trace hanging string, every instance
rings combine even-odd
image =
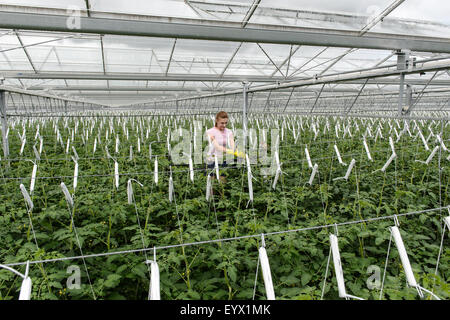
[[[389,216],[385,216],[365,219],[361,220],[338,223],[295,229],[272,232],[265,232],[263,236],[268,236],[292,233],[297,232],[316,230],[330,227],[357,224],[367,222],[371,222],[388,219],[394,219],[394,214]],[[83,258],[98,257],[122,254],[135,253],[152,250],[154,248],[148,248],[146,249],[135,249],[112,252],[93,254],[81,256],[66,257],[35,261],[30,261],[30,264],[54,262],[79,259]],[[214,243],[247,239],[252,238],[260,238],[262,234],[256,234],[252,235],[249,235],[234,237],[210,240],[201,241],[189,243],[185,243],[155,247],[158,250],[168,249],[191,246]],[[450,208],[450,206],[425,210],[400,214],[396,214],[396,216],[406,216],[437,211]],[[13,266],[24,265],[27,262],[21,262],[17,263],[4,264],[11,267]]]
[[[380,299],[381,301],[383,292],[385,277],[386,277],[386,273],[388,262],[388,261],[390,250],[392,239],[392,233],[390,233],[390,238],[389,242],[388,247],[386,258],[384,271],[383,273],[383,277],[380,289],[379,301]]]
[[[256,289],[258,276],[259,268],[260,258],[258,253],[258,258],[257,262],[256,273],[255,277],[254,288],[253,293],[252,300],[255,300]]]
[[[330,262],[331,255],[332,253],[331,249],[331,245],[330,247],[329,254],[327,262],[325,275],[324,277],[324,281],[323,283],[321,296],[320,300],[323,300],[324,293],[325,291],[326,283],[326,279],[328,275],[328,271]]]
[[[43,179],[52,179],[61,180],[71,178],[73,178],[73,174],[72,176],[42,176],[36,177],[36,180]],[[154,172],[132,172],[128,173],[120,173],[119,176],[125,176],[154,175]],[[115,174],[93,174],[91,175],[78,175],[78,179],[80,178],[103,177],[115,177]],[[3,177],[0,179],[9,180],[21,180],[28,179],[28,177]],[[294,164],[303,163],[307,160],[304,159],[300,159],[302,160],[288,161],[283,162],[283,164]],[[333,157],[328,157],[314,158],[314,161],[324,160],[328,160],[334,158]],[[185,170],[172,170],[173,173],[184,173],[189,172],[189,168]],[[203,168],[194,168],[193,171],[205,171],[210,170]],[[266,164],[254,164],[253,167],[264,167]],[[359,155],[357,153],[350,154],[346,154],[345,156],[351,157]],[[221,170],[232,170],[235,168],[225,167]],[[171,172],[168,170],[164,171],[158,171],[162,174]],[[371,176],[371,172],[367,174],[361,177]],[[381,151],[390,149],[391,148],[380,149],[380,153]],[[407,145],[404,149],[408,149]]]
[[[438,256],[435,270],[434,275],[437,276],[438,269],[440,261],[440,259],[443,249],[443,241],[444,241],[446,225],[444,221],[444,225],[442,229],[442,234],[441,239]],[[433,286],[432,291],[434,291],[435,283],[435,278],[433,281]],[[450,214],[450,207],[449,209],[448,208]]]
[[[90,287],[91,292],[93,296],[94,300],[96,300],[96,296],[94,292],[90,277],[87,266],[84,256],[81,244],[79,238],[78,234],[74,221],[73,216],[74,210],[74,206],[71,207],[68,201],[66,201],[68,209],[71,218],[71,222],[75,234],[78,247],[83,258],[82,258],[86,273]],[[75,188],[72,197],[72,204],[74,204],[75,192]]]

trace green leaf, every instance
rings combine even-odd
[[[229,266],[227,270],[227,273],[230,279],[234,282],[235,282],[237,277],[236,272],[236,268],[233,266]]]
[[[312,279],[312,275],[309,273],[304,272],[301,277],[301,282],[303,287],[304,286]]]
[[[107,278],[104,283],[104,286],[107,287],[111,288],[115,287],[119,284],[121,277],[121,275],[117,274],[109,274]]]
[[[59,288],[60,289],[64,287],[62,286],[61,283],[54,281],[52,281],[48,283],[48,285],[55,288]]]
[[[187,294],[188,296],[189,297],[195,300],[200,300],[201,296],[200,298],[200,294],[195,291],[191,290],[188,290]]]

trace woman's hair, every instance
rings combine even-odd
[[[216,115],[215,122],[215,126],[217,126],[217,121],[220,119],[226,119],[224,118],[228,119],[228,114],[226,112],[222,111],[218,112]]]

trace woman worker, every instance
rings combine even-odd
[[[226,167],[227,165],[224,154],[229,153],[234,154],[235,145],[234,142],[234,137],[232,131],[226,127],[228,123],[228,117],[227,112],[221,111],[216,114],[215,122],[215,126],[206,132],[209,139],[209,148],[207,154],[207,168],[212,170],[215,166],[215,157],[217,157],[218,163],[221,167]]]

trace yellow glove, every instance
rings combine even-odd
[[[245,158],[245,154],[242,152],[237,151],[239,150],[233,151],[231,149],[227,149],[226,153],[227,152],[229,154],[231,154],[237,157],[244,158]]]

